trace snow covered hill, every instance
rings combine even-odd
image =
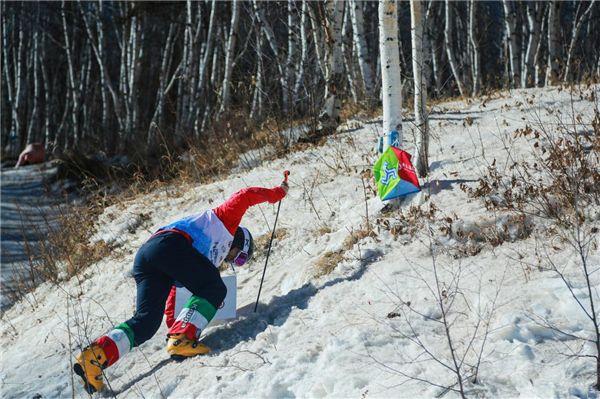
[[[132,397],[432,397],[455,397],[454,374],[445,366],[453,362],[435,296],[434,264],[438,272],[441,290],[459,285],[461,294],[452,308],[452,339],[462,362],[479,365],[477,383],[465,386],[468,394],[489,397],[594,397],[595,365],[591,358],[573,356],[567,349],[576,345],[569,333],[590,334],[589,323],[558,276],[537,264],[540,251],[548,250],[565,268],[574,267],[578,259],[568,247],[531,233],[522,235],[508,216],[487,211],[481,200],[470,198],[460,186],[474,188],[493,160],[500,164],[532,158],[531,146],[525,138],[514,139],[514,130],[543,123],[549,129],[561,120],[572,123],[572,112],[591,122],[600,87],[578,88],[574,94],[557,88],[521,90],[472,101],[439,104],[431,115],[431,175],[422,192],[404,200],[398,209],[384,206],[371,192],[375,144],[381,129],[381,121],[349,121],[323,146],[303,150],[211,184],[189,188],[171,187],[104,210],[96,237],[123,243],[127,255],[104,259],[87,270],[83,279],[74,278],[59,288],[46,283],[3,315],[0,331],[2,397],[86,397],[78,378],[70,372],[77,348],[133,315],[136,286],[129,273],[135,252],[154,229],[176,218],[213,207],[236,190],[250,185],[272,186],[279,183],[283,169],[291,170],[289,196],[284,198],[258,313],[252,313],[264,261],[264,250],[248,268],[237,269],[239,319],[207,328],[203,341],[214,350],[210,355],[179,362],[170,361],[165,350],[165,326],[150,340],[106,371],[111,390],[103,396]],[[506,226],[508,237],[499,245],[460,242],[453,234],[440,241],[447,248],[431,257],[427,218],[432,202],[440,217],[448,217],[468,234],[480,235],[487,226]],[[256,241],[267,242],[277,208],[268,204],[250,209],[242,224],[252,228]],[[407,151],[414,153],[410,118],[404,125]],[[540,322],[540,318],[556,322],[565,334],[558,334]],[[597,250],[590,254],[590,265],[600,266],[600,256]],[[367,213],[375,234],[366,234]],[[585,296],[584,286],[572,287],[576,295]],[[580,353],[593,353],[585,343]],[[465,374],[474,373],[476,369],[465,367]]]

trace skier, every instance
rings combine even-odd
[[[193,293],[168,330],[167,352],[176,359],[209,353],[210,349],[198,341],[200,333],[209,323],[226,296],[226,287],[220,276],[218,268],[224,260],[242,267],[250,258],[253,251],[253,240],[249,230],[238,226],[248,207],[265,202],[276,203],[287,194],[289,184],[285,181],[275,188],[250,187],[236,192],[223,204],[211,210],[184,218],[159,229],[139,248],[134,261],[133,272],[137,287],[136,312],[132,318],[120,324],[107,334],[96,339],[77,356],[73,371],[82,377],[85,388],[89,393],[100,391],[104,386],[102,376],[103,370],[113,364],[133,348],[150,339],[157,331],[161,323],[166,301],[175,281]]]

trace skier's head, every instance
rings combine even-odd
[[[253,254],[254,245],[252,236],[249,230],[243,227],[238,227],[236,230],[229,254],[226,259],[228,261],[238,266],[242,266],[250,260]]]

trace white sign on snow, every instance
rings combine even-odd
[[[237,296],[237,280],[236,275],[229,275],[227,276],[223,276],[222,279],[225,284],[227,288],[227,293],[223,305],[217,312],[215,315],[214,320],[223,320],[236,318]]]
[[[236,275],[229,275],[221,277],[227,289],[227,293],[222,307],[218,309],[212,321],[232,319],[237,317],[236,309],[237,305],[237,279]],[[175,313],[175,318],[193,294],[185,287],[178,287],[176,296]]]

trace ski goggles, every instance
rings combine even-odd
[[[241,250],[233,260],[232,263],[236,265],[237,266],[243,266],[248,260],[248,255],[246,252],[242,251]]]

